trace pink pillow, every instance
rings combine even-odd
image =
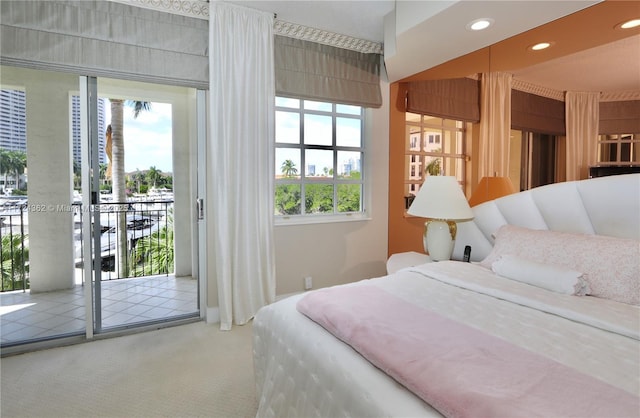
[[[536,262],[565,267],[584,273],[590,289],[590,295],[635,305],[640,305],[640,241],[629,239],[595,235],[567,233],[545,230],[534,230],[505,224],[495,234],[495,242],[492,252],[479,263],[490,270],[494,261],[505,254],[525,258]]]

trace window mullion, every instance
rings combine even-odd
[[[276,98],[283,105],[275,108],[281,112],[297,112],[299,121],[298,134],[300,140],[297,145],[283,136],[283,143],[276,143],[276,147],[291,150],[298,149],[300,154],[298,161],[302,170],[297,181],[300,186],[300,191],[280,188],[276,191],[276,208],[285,208],[289,212],[295,201],[295,209],[301,220],[305,216],[323,216],[354,212],[363,212],[363,162],[365,150],[363,137],[364,131],[364,110],[360,108],[353,112],[353,108],[333,103],[300,100],[296,103]],[[284,123],[277,125],[276,130],[283,129],[283,134],[292,126],[285,114],[278,122]],[[284,185],[297,182],[294,179],[281,179],[276,171],[277,180],[275,185]],[[283,165],[287,155],[293,155],[292,151],[283,151],[276,164]],[[276,209],[276,215],[290,218],[280,209]]]

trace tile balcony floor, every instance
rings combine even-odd
[[[198,298],[197,281],[190,278],[176,278],[172,276],[155,276],[130,279],[102,281],[102,316],[103,328],[126,325],[154,320],[160,320],[188,314],[198,314],[197,302]],[[0,294],[0,343],[3,345],[79,332],[83,333],[85,329],[85,287],[77,284],[73,289],[32,294],[28,291],[5,292]]]

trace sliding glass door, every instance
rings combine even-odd
[[[2,291],[0,295],[1,342],[3,348],[64,337],[90,337],[97,333],[199,316],[197,218],[195,212],[197,160],[196,89],[81,76],[65,73],[2,66],[0,116],[0,176],[2,180],[0,198]]]

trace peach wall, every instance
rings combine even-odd
[[[422,234],[424,222],[423,218],[406,217],[404,207],[404,194],[405,134],[405,115],[404,100],[406,89],[406,83],[394,83],[390,85],[389,106],[389,202],[388,212],[389,216],[388,227],[388,255],[401,252],[411,251],[424,252],[422,241]]]
[[[397,83],[390,84],[389,131],[389,186],[388,255],[401,252],[412,251],[424,253],[422,237],[424,229],[424,219],[406,215],[404,205],[405,141],[405,105],[404,100],[406,92],[406,83]],[[470,197],[479,181],[478,174],[471,168],[477,165],[477,157],[474,151],[478,148],[479,124],[473,124],[470,139],[467,143],[465,153],[470,158],[466,166],[465,181],[466,185],[465,196]]]

